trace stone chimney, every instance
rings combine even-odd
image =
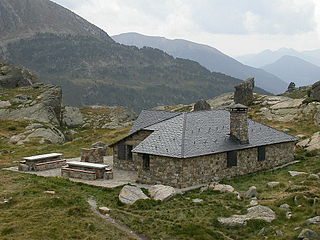
[[[229,107],[230,111],[230,135],[233,139],[238,141],[242,144],[246,144],[249,143],[248,130],[248,116],[247,118],[248,107],[245,106],[240,104],[234,104]]]

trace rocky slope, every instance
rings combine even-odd
[[[125,106],[138,111],[142,109],[160,105],[167,105],[193,102],[203,97],[210,98],[232,90],[234,85],[239,84],[241,80],[218,73],[212,73],[198,63],[188,60],[175,58],[162,51],[151,48],[140,49],[122,45],[111,40],[109,36],[101,30],[91,25],[75,14],[47,0],[29,1],[25,0],[1,1],[1,16],[6,16],[2,21],[6,28],[1,28],[0,35],[6,36],[6,40],[0,40],[0,58],[12,63],[26,67],[36,73],[42,81],[62,87],[64,94],[64,102],[69,105],[77,106],[94,105]],[[22,28],[32,32],[31,36],[26,36]],[[260,93],[267,93],[260,89]]]

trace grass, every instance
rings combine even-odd
[[[130,128],[130,127],[119,129],[112,130],[108,129],[86,129],[76,128],[77,134],[71,137],[74,139],[79,139],[76,141],[70,141],[60,144],[40,144],[30,143],[23,146],[19,146],[7,143],[12,135],[16,135],[25,131],[25,127],[29,124],[27,121],[0,120],[0,152],[2,152],[2,155],[0,155],[0,167],[10,166],[13,165],[15,161],[18,161],[21,157],[52,152],[59,152],[63,153],[66,158],[76,157],[80,156],[80,149],[90,147],[94,142],[102,141],[108,144],[112,143],[116,141],[126,135]]]
[[[12,198],[10,204],[0,204],[0,239],[127,239],[126,235],[115,229],[91,213],[86,200],[91,197],[95,198],[99,206],[106,206],[112,209],[110,214],[133,230],[153,239],[262,239],[257,233],[264,227],[273,227],[266,235],[269,239],[296,239],[301,229],[294,230],[298,227],[307,227],[317,231],[318,226],[306,226],[305,220],[320,214],[320,202],[316,198],[320,199],[320,193],[319,180],[309,180],[306,176],[290,177],[287,170],[305,171],[309,173],[320,173],[319,154],[312,156],[300,151],[295,155],[301,162],[279,170],[262,172],[235,178],[223,182],[234,186],[237,191],[244,191],[254,184],[258,190],[258,200],[260,204],[271,207],[277,214],[277,219],[271,223],[255,220],[249,221],[246,227],[225,227],[217,222],[217,217],[238,214],[245,214],[250,199],[238,200],[234,194],[225,194],[209,190],[202,193],[198,190],[194,190],[182,195],[178,195],[166,202],[147,200],[137,201],[132,207],[119,203],[118,196],[121,188],[109,189],[76,183],[60,178],[46,178],[6,171],[1,171],[0,192],[0,198]],[[289,221],[285,216],[285,212],[277,207],[284,203],[289,203],[293,216]],[[267,183],[275,180],[282,183],[274,188],[267,187]],[[288,191],[291,185],[299,185],[304,187]],[[284,235],[275,237],[275,230],[283,231]],[[204,201],[196,204],[191,201],[197,197]],[[53,195],[43,193],[48,189],[57,193]]]

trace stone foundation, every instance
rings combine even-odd
[[[56,160],[58,161],[53,161],[42,163],[36,164],[34,170],[37,171],[43,171],[47,170],[52,169],[60,168],[66,164],[66,160]]]
[[[104,148],[103,148],[97,147],[99,148],[81,149],[81,162],[99,163],[103,163],[103,156],[105,155],[105,151]]]

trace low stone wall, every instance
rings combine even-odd
[[[184,159],[180,159],[158,156],[150,156],[150,170],[145,170],[141,167],[143,166],[142,154],[138,154],[133,157],[138,171],[138,182],[150,184],[162,184],[182,188],[205,183],[208,183],[214,180],[219,180],[224,179],[268,169],[290,162],[294,160],[294,145],[294,142],[284,143],[266,146],[266,156],[264,161],[258,161],[258,149],[254,148],[239,150],[237,154],[237,166],[227,168],[227,153],[221,153],[210,155]]]
[[[81,162],[99,163],[103,163],[104,149],[102,148],[91,148],[89,149],[81,149]]]
[[[67,178],[73,178],[87,180],[96,180],[96,173],[94,172],[85,171],[77,170],[66,168],[62,168],[61,171],[61,176]]]

